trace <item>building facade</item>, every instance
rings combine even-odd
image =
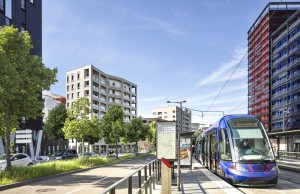
[[[28,31],[31,37],[33,47],[31,50],[31,54],[36,55],[42,57],[42,0],[0,0],[0,26],[7,26],[12,25],[20,31]],[[43,117],[38,117],[35,119],[30,119],[28,118],[22,119],[22,128],[30,129],[33,130],[33,142],[36,146],[37,137],[39,133],[42,129],[43,121]],[[42,100],[42,93],[40,93],[39,99]],[[31,155],[31,153],[23,149],[27,154]],[[39,150],[35,150],[38,155]],[[2,141],[1,139],[0,145]]]
[[[102,117],[106,114],[111,105],[115,105],[120,106],[123,108],[125,116],[124,121],[129,122],[133,118],[137,118],[137,85],[133,83],[122,78],[110,75],[103,72],[92,65],[86,66],[66,73],[66,107],[69,108],[73,102],[82,97],[88,98],[91,105],[91,111],[90,118],[96,115],[101,122]],[[100,153],[108,152],[108,145],[101,141],[93,147],[86,147],[86,149],[93,150]],[[75,142],[70,142],[70,146],[73,147],[75,146]]]
[[[44,102],[43,115],[43,123],[45,124],[47,120],[49,114],[51,110],[52,110],[60,104],[62,104],[60,103],[66,104],[66,98],[63,96],[47,92],[48,93],[44,92],[43,93],[42,97]],[[41,143],[41,155],[46,156],[53,153],[58,150],[63,149],[67,149],[68,147],[68,140],[61,140],[60,143],[60,147],[58,147],[58,141],[54,141],[49,139],[46,132],[43,132],[43,135]]]
[[[162,120],[171,121],[176,121],[176,126],[179,131],[181,130],[181,124],[182,126],[182,130],[183,132],[187,132],[191,131],[191,111],[185,108],[180,109],[182,108],[172,105],[164,107],[157,107],[152,109],[153,114],[153,118],[164,119]],[[181,121],[181,115],[182,117],[182,124]]]
[[[272,132],[273,136],[277,135],[279,141],[286,143],[287,147],[285,149],[288,151],[300,151],[300,10],[298,10],[282,25],[272,34],[271,39],[272,52],[271,61],[271,116]]]
[[[290,2],[280,3],[270,2],[264,9],[253,24],[248,32],[248,110],[249,114],[256,115],[264,124],[264,125],[269,132],[272,130],[270,125],[271,121],[271,117],[269,116],[271,111],[271,91],[271,84],[270,73],[271,69],[270,65],[271,57],[271,45],[270,38],[273,32],[274,32],[292,15],[299,9],[300,2]]]

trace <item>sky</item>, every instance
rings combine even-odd
[[[152,117],[152,108],[167,106],[166,101],[186,101],[183,106],[197,111],[192,111],[192,122],[208,125],[217,121],[222,115],[221,110],[226,114],[232,114],[247,113],[247,42],[247,33],[253,23],[269,1],[257,0],[141,0],[43,0],[43,58],[45,65],[51,68],[58,67],[57,83],[51,87],[51,92],[57,94],[66,96],[66,72],[91,64],[108,74],[120,77],[137,84],[137,116]],[[217,111],[215,112],[204,112],[203,117],[201,111]]]

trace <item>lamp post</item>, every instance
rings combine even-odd
[[[175,102],[167,101],[167,103],[176,103],[180,104],[181,116],[180,123],[181,121],[180,126],[180,132],[178,129],[178,151],[177,158],[178,156],[177,163],[177,174],[178,172],[177,181],[177,188],[179,192],[181,190],[180,185],[180,133],[182,133],[183,129],[182,116],[183,118],[182,113],[182,103],[184,103],[187,101],[183,100],[183,101],[179,101]]]

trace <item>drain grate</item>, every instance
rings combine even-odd
[[[45,192],[49,192],[56,191],[56,189],[52,188],[43,188],[45,189],[40,189],[36,190],[36,192],[41,193]]]

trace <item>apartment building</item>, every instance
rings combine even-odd
[[[274,136],[280,134],[285,137],[283,141],[287,141],[287,151],[300,151],[300,10],[298,10],[277,29],[271,36],[271,87],[271,113],[272,135]]]
[[[270,61],[271,47],[270,38],[273,32],[274,32],[292,15],[298,10],[300,9],[300,2],[269,2],[260,14],[249,30],[248,33],[248,110],[249,114],[255,115],[261,120],[268,131],[272,130],[270,125],[271,119],[269,116],[271,111],[270,107],[271,103],[270,70],[271,72]]]
[[[89,65],[75,70],[70,71],[66,73],[66,107],[69,108],[73,102],[82,97],[88,98],[91,105],[91,111],[90,118],[95,115],[99,118],[100,122],[102,117],[106,114],[111,105],[117,105],[123,108],[125,116],[124,121],[127,122],[133,118],[137,117],[137,85],[131,82],[119,77],[110,75],[103,72],[94,66],[93,65]],[[100,153],[108,151],[108,146],[101,140],[94,148],[90,148]],[[71,147],[75,145],[75,142],[71,143]]]
[[[181,131],[181,124],[182,126],[182,130],[183,132],[187,132],[191,131],[191,111],[185,108],[181,108],[174,105],[168,105],[170,106],[162,107],[157,107],[152,109],[153,114],[153,118],[164,119],[162,120],[172,121],[176,121],[177,125],[176,123],[177,130]],[[181,121],[181,116],[182,118],[182,124]]]

